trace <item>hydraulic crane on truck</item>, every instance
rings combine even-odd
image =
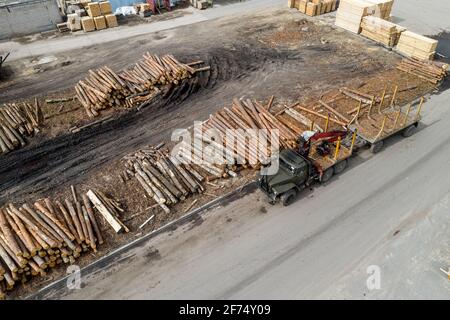
[[[347,135],[347,131],[337,131],[323,132],[305,131],[299,138],[299,153],[304,156],[308,156],[311,148],[311,143],[319,142],[316,147],[317,153],[321,156],[326,156],[331,153],[330,144],[331,143],[335,142],[339,139],[343,139]]]

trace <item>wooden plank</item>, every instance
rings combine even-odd
[[[93,191],[89,190],[86,195],[87,195],[90,200],[94,205],[96,208],[105,219],[111,226],[117,234],[123,230],[123,227],[117,220],[108,210]]]

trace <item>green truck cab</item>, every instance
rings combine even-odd
[[[269,202],[273,204],[279,199],[284,206],[290,205],[294,200],[298,192],[310,185],[313,181],[319,178],[319,173],[315,166],[308,159],[304,157],[298,152],[294,150],[284,150],[280,152],[279,159],[279,168],[278,172],[272,175],[261,175],[258,181],[258,186],[269,198]]]

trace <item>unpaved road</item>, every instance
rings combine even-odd
[[[396,298],[400,299],[435,298],[450,299],[450,283],[438,268],[450,265],[449,235],[450,163],[450,90],[437,95],[424,105],[424,120],[417,134],[407,139],[393,138],[383,152],[375,156],[363,152],[351,161],[351,168],[325,186],[321,186],[303,194],[291,207],[269,206],[260,191],[205,215],[201,225],[188,226],[160,236],[118,258],[118,262],[83,278],[83,290],[49,292],[39,297],[81,299],[95,298],[100,299],[148,299],[181,298],[185,299],[212,298],[230,299],[237,298],[295,298]],[[367,269],[372,264],[381,268],[381,288],[371,291],[366,287]],[[439,1],[434,10],[447,6],[447,1]],[[396,0],[397,4],[408,6],[409,1]],[[409,14],[422,12],[418,6]]]

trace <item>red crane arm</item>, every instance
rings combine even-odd
[[[347,132],[345,131],[331,131],[329,132],[319,132],[315,134],[311,137],[310,141],[316,141],[322,139],[332,142],[337,141],[340,136],[341,140],[343,138],[347,135]]]

